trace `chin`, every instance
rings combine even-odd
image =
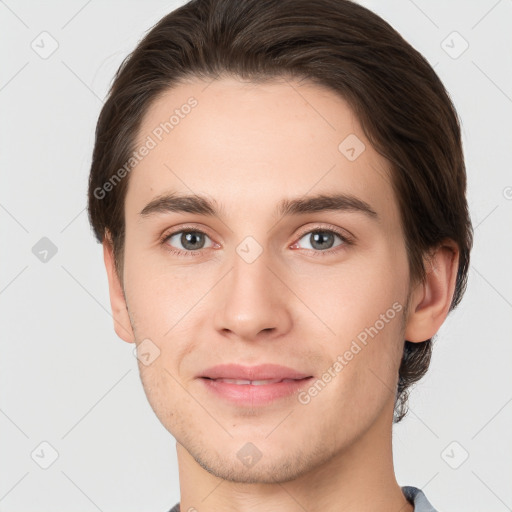
[[[232,458],[225,452],[220,454],[213,451],[207,451],[203,449],[199,454],[189,450],[190,454],[201,467],[214,476],[230,482],[245,484],[270,484],[283,483],[295,480],[322,464],[330,458],[331,454],[325,453],[325,449],[307,454],[296,449],[290,454],[283,453],[278,457],[273,449],[271,458],[265,458],[265,454],[261,452],[261,458],[251,466],[247,466],[241,461],[243,454],[233,452]]]
[[[301,475],[304,471],[296,465],[292,467],[280,465],[276,462],[264,464],[260,461],[261,466],[249,468],[241,467],[241,464],[231,462],[220,465],[218,460],[211,465],[203,460],[197,460],[198,464],[211,474],[218,478],[234,483],[247,484],[269,484],[282,483],[294,480]]]

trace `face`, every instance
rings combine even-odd
[[[399,367],[403,346],[404,314],[409,288],[409,276],[405,245],[387,162],[371,147],[349,105],[335,93],[318,85],[281,81],[256,84],[225,77],[209,84],[197,81],[179,85],[160,97],[146,113],[138,135],[138,143],[151,148],[130,173],[125,205],[126,231],[124,265],[124,291],[133,337],[143,355],[138,364],[144,389],[151,405],[163,425],[203,468],[224,479],[242,482],[274,482],[296,478],[351,447],[363,437],[390,427]],[[225,364],[240,365],[229,370],[211,368]],[[177,196],[192,196],[192,200],[176,201]]]

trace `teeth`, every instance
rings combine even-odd
[[[283,382],[290,382],[296,379],[279,379],[257,380],[248,380],[228,379],[223,378],[219,379],[214,379],[218,382],[221,382],[240,385],[263,385],[276,383]]]
[[[281,379],[273,379],[271,380],[257,380],[251,381],[251,384],[254,385],[262,385],[276,383],[281,382]]]

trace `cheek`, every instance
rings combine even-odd
[[[159,357],[150,364],[146,366],[139,361],[139,371],[141,380],[146,397],[152,409],[164,426],[174,432],[176,427],[183,415],[178,413],[183,411],[190,407],[189,398],[181,385],[177,381],[177,372],[166,361],[166,356],[163,351]]]
[[[334,385],[342,401],[347,397],[346,407],[351,408],[351,404],[372,401],[379,403],[385,402],[394,389],[403,346],[402,327],[407,275],[403,275],[404,257],[389,247],[385,246],[364,257],[354,259],[341,266],[336,273],[325,270],[325,275],[316,274],[315,286],[313,286],[313,274],[306,279],[297,294],[308,298],[307,304],[329,328],[329,333],[317,319],[313,320],[327,335],[318,338],[329,366],[341,358],[342,369]]]
[[[391,307],[382,309],[383,318],[369,320],[363,328],[363,321],[358,321],[359,325],[350,325],[354,336],[344,335],[338,337],[336,346],[325,347],[331,361],[341,363],[342,370],[338,364],[338,376],[332,379],[333,385],[332,391],[333,395],[329,398],[326,393],[324,404],[325,414],[329,414],[329,405],[336,402],[338,411],[336,415],[340,423],[348,414],[356,425],[370,424],[390,402],[393,402],[396,388],[402,347],[401,336],[402,311],[397,311],[400,305],[395,302],[395,308]]]
[[[149,351],[159,356],[149,365],[145,365],[139,361],[139,370],[151,403],[159,401],[159,395],[165,390],[171,395],[179,394],[181,389],[172,376],[178,378],[183,360],[197,349],[197,341],[202,336],[193,336],[203,327],[205,320],[212,317],[204,309],[208,307],[207,294],[216,280],[211,270],[205,271],[192,266],[182,267],[164,265],[160,263],[152,264],[149,259],[133,257],[126,259],[126,296],[135,337],[140,351],[145,350],[141,343],[148,344]]]
[[[125,262],[125,291],[132,319],[138,330],[138,336],[160,339],[179,322],[186,317],[187,312],[191,310],[205,292],[203,289],[208,281],[207,276],[202,276],[197,272],[191,272],[191,266],[186,268],[166,265],[163,258],[145,257],[143,253],[139,254],[127,251]]]
[[[403,274],[404,262],[394,251],[384,246],[378,250],[355,256],[336,267],[306,265],[288,279],[291,287],[299,297],[303,297],[308,308],[317,317],[315,321],[326,333],[325,326],[329,327],[330,333],[341,341],[352,338],[371,326],[397,302],[402,306],[405,299],[406,278]],[[394,307],[385,320],[394,318],[398,308]]]

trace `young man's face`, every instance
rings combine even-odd
[[[127,341],[136,341],[144,354],[138,363],[145,392],[159,420],[200,465],[219,477],[240,482],[276,482],[295,478],[362,443],[370,445],[390,429],[400,360],[404,341],[404,311],[409,290],[409,273],[403,232],[386,162],[370,145],[348,104],[333,92],[314,85],[282,81],[256,85],[225,78],[209,84],[197,81],[168,91],[149,109],[140,129],[137,148],[151,138],[155,145],[130,174],[125,206],[126,232],[124,263],[124,288],[130,320],[118,310],[115,318],[125,325],[117,331]],[[222,365],[282,365],[310,379],[262,385],[233,384],[205,379],[213,366]],[[370,207],[375,215],[356,208],[279,214],[279,203],[334,194],[352,196]],[[168,211],[141,212],[156,198],[168,194],[196,196],[216,203],[217,215]],[[177,109],[181,114],[168,134],[158,129]],[[193,108],[181,108],[192,95],[198,102]],[[188,238],[181,235],[184,230],[192,231]]]

